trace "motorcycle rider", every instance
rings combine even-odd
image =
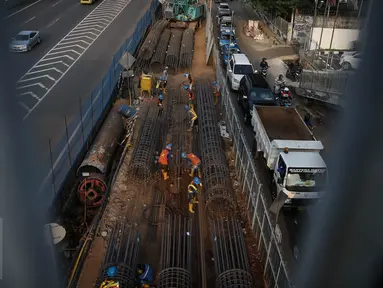
[[[274,93],[276,94],[278,94],[282,91],[280,90],[286,86],[286,81],[282,74],[280,74],[275,80],[274,89]]]
[[[267,60],[267,58],[262,58],[262,62],[261,60],[260,65],[261,71],[267,70],[269,67]]]
[[[281,92],[281,98],[284,100],[292,101],[290,100],[292,100],[291,93],[288,87],[284,87],[282,91]]]

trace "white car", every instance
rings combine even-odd
[[[254,70],[253,66],[245,54],[233,54],[230,59],[227,66],[227,76],[230,86],[232,90],[238,91],[241,79],[246,75],[250,74],[254,74]]]
[[[362,52],[357,52],[353,51],[355,52],[346,52],[343,54],[342,55],[339,62],[343,70],[347,70],[356,69],[358,68],[362,59]]]

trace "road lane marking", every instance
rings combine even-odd
[[[35,93],[31,92],[25,92],[19,95],[29,95],[38,100],[40,100],[40,99]]]
[[[51,49],[19,80],[16,87],[20,92],[19,96],[25,97],[32,95],[24,92],[31,92],[40,99],[34,106],[29,109],[23,120],[27,119],[40,103],[89,48],[114,21],[132,0],[104,0]],[[35,82],[28,85],[19,85],[27,81],[33,82],[32,78],[28,78],[28,73],[36,74],[40,72],[45,73],[38,77],[33,77]],[[41,67],[54,67],[57,69],[54,65],[65,65],[65,69],[63,66],[57,66],[61,72],[59,77],[54,69],[46,69]],[[53,83],[47,82],[41,83],[40,79],[50,79],[54,79]],[[58,18],[47,27],[50,27],[60,19]]]
[[[30,109],[24,102],[18,101],[18,104],[28,111],[30,111]]]
[[[9,15],[2,19],[5,20],[6,20],[14,16],[27,9],[42,1],[43,0],[39,0],[35,2],[34,2],[27,6]]]
[[[58,21],[61,19],[59,18],[56,19],[47,26],[44,28],[48,28],[52,26]]]
[[[63,1],[65,0],[61,0],[57,2],[52,5],[51,7],[54,7]]]
[[[51,71],[52,70],[62,74],[63,72],[60,70],[54,67],[49,68],[45,69],[29,72],[25,75],[29,75],[43,72]],[[26,93],[30,93],[31,92],[26,92],[19,95],[25,95],[23,94],[29,95]]]
[[[27,24],[28,23],[36,18],[34,15],[33,17],[24,22],[23,25]]]
[[[43,78],[47,78],[51,80],[51,81],[55,81],[57,80],[52,77],[48,75],[42,75],[40,76],[29,78],[24,79],[18,82],[21,83],[31,81]]]

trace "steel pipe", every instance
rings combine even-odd
[[[105,175],[111,163],[113,154],[118,146],[124,131],[124,127],[123,118],[118,110],[121,104],[129,105],[129,100],[121,100],[117,101],[110,111],[85,157],[77,171],[77,176],[88,176],[93,173],[101,174]]]
[[[106,252],[100,271],[99,277],[96,283],[96,287],[100,287],[103,281],[108,280],[113,280],[119,283],[120,287],[125,287],[132,288],[136,287],[136,268],[138,259],[140,239],[139,232],[130,224],[126,223],[126,221],[117,221],[113,228],[110,235]],[[110,267],[117,267],[116,275],[113,277],[108,277],[107,272]]]
[[[253,277],[252,277],[242,228],[239,222],[232,216],[227,219],[217,219],[213,221],[213,230],[212,237],[215,271],[217,276],[216,281],[216,288],[222,288],[240,287],[243,288],[255,288]]]
[[[203,178],[206,207],[208,217],[214,219],[231,215],[235,209],[235,197],[231,182],[229,169],[223,148],[222,141],[218,128],[218,124],[215,106],[213,102],[213,92],[212,85],[209,81],[197,79],[196,84],[196,88],[199,123],[199,135],[200,149],[202,157],[202,174]]]
[[[183,33],[180,52],[179,63],[179,67],[182,68],[191,68],[192,66],[193,57],[194,51],[194,30],[189,28],[183,32]]]
[[[168,214],[163,230],[162,237],[161,264],[161,271],[159,275],[159,287],[164,288],[192,288],[191,262],[192,258],[191,240],[192,230],[192,222],[190,218],[177,214],[174,215]]]
[[[129,168],[130,174],[138,180],[142,181],[146,181],[150,178],[153,165],[155,157],[156,148],[159,141],[159,131],[160,127],[159,114],[159,109],[156,105],[152,103],[146,114],[145,112],[142,117],[145,119],[136,145],[133,154],[130,164]]]
[[[169,29],[165,29],[162,35],[158,44],[155,52],[151,60],[151,61],[150,65],[153,72],[159,73],[164,69],[164,65],[166,54],[170,39],[171,35],[171,30]]]
[[[105,181],[105,176],[101,174],[92,173],[94,174],[84,178],[80,183],[77,191],[79,200],[89,208],[99,207],[102,203],[104,199],[107,189],[107,185]]]
[[[178,67],[179,58],[180,48],[182,37],[183,34],[181,30],[176,29],[172,29],[172,34],[170,39],[166,57],[165,62],[165,66],[168,66],[170,71],[171,70],[176,71]]]

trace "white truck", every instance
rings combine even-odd
[[[316,201],[323,195],[327,182],[327,167],[319,152],[324,148],[321,142],[316,140],[294,107],[258,106],[254,105],[252,112],[251,123],[256,134],[254,139],[257,151],[256,156],[263,155],[268,168],[272,173],[271,191],[273,200],[279,207],[286,206],[298,207],[306,205]]]

